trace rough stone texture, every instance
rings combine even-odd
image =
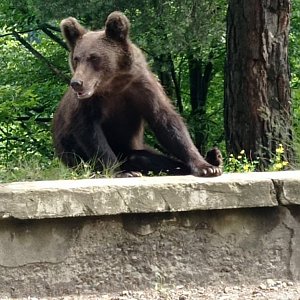
[[[114,215],[124,213],[134,213],[180,211],[235,208],[277,206],[279,201],[283,204],[300,204],[299,196],[300,192],[300,171],[295,171],[285,172],[234,174],[228,174],[215,178],[199,178],[191,176],[165,177],[153,177],[114,179],[103,179],[68,181],[48,181],[21,183],[0,184],[0,218],[7,218],[12,217],[22,219],[59,218],[57,217]],[[282,189],[274,188],[283,185]]]
[[[219,178],[207,179],[190,177],[154,178],[107,180],[18,183],[0,185],[0,204],[2,217],[0,224],[0,298],[23,297],[43,297],[73,295],[83,295],[158,288],[162,285],[195,287],[217,285],[221,282],[231,284],[258,284],[270,278],[275,280],[300,281],[300,225],[299,186],[299,172],[225,175]],[[81,215],[86,217],[71,217]]]
[[[172,213],[126,215],[111,217],[57,219],[49,220],[1,220],[0,225],[0,280],[1,284],[0,297],[57,296],[95,293],[152,288],[165,284],[171,286],[183,285],[202,286],[217,284],[222,281],[229,284],[254,283],[271,278],[285,280],[300,280],[299,238],[300,234],[299,211],[290,212],[289,208],[281,207],[261,208],[203,211]],[[151,230],[146,234],[141,228],[148,226]]]

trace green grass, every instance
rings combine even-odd
[[[21,161],[9,161],[4,164],[0,162],[0,183],[8,182],[27,181],[49,180],[72,179],[81,179],[106,178],[115,177],[118,173],[118,169],[121,163],[112,165],[112,166],[103,168],[103,172],[95,172],[94,167],[96,162],[92,161],[88,163],[82,162],[75,169],[70,169],[61,163],[58,158],[51,160],[47,160],[35,157],[30,159],[26,158]],[[248,172],[255,171],[258,161],[252,161],[246,158],[244,151],[241,151],[240,155],[236,157],[231,155],[224,159],[224,172]],[[300,165],[294,166],[290,166],[284,159],[284,150],[281,143],[276,150],[276,153],[267,171],[279,171],[287,169],[298,169]],[[154,176],[151,172],[147,176]],[[161,173],[162,176],[167,174]]]
[[[93,166],[94,162],[87,163],[81,162],[76,168],[72,169],[69,168],[64,165],[56,158],[47,162],[38,160],[35,158],[31,159],[27,159],[22,161],[5,163],[5,165],[0,165],[0,183],[8,182],[25,181],[51,180],[68,179],[81,179],[104,178],[113,177],[117,174],[118,164],[112,166],[108,168],[104,168],[102,172],[95,172]]]

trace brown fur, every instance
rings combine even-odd
[[[67,18],[61,22],[61,28],[70,50],[70,64],[73,74],[71,85],[62,100],[55,114],[54,121],[54,141],[56,152],[66,165],[72,167],[78,165],[78,159],[86,161],[93,159],[101,162],[97,167],[101,170],[101,164],[107,166],[115,163],[119,160],[124,161],[120,169],[126,172],[139,171],[145,173],[151,171],[155,173],[162,171],[171,174],[193,174],[199,176],[216,176],[222,174],[219,165],[221,161],[219,150],[213,150],[209,164],[199,153],[193,144],[186,127],[181,118],[174,109],[158,81],[149,69],[142,52],[129,40],[129,21],[121,12],[114,12],[108,16],[104,30],[96,31],[89,31],[84,28],[73,18]],[[175,158],[168,157],[154,151],[145,146],[143,141],[144,129],[144,123],[148,124],[156,136],[161,145]]]

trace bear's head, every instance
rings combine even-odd
[[[87,99],[99,92],[102,92],[109,88],[110,84],[116,77],[130,69],[131,63],[131,59],[129,35],[129,30],[130,24],[125,15],[120,12],[113,12],[108,17],[106,21],[104,30],[96,31],[89,31],[80,25],[76,19],[71,17],[63,20],[61,23],[61,30],[65,38],[70,51],[70,64],[73,74],[70,84],[78,99]]]

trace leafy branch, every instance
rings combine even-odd
[[[69,82],[69,78],[64,74],[56,67],[50,62],[49,62],[47,58],[46,58],[39,52],[31,46],[31,44],[26,41],[18,32],[14,31],[13,30],[12,34],[16,39],[18,41],[31,53],[39,60],[46,64],[49,69],[55,74],[59,77],[65,82],[67,83]]]
[[[49,27],[51,26],[47,24],[43,24],[40,29],[49,37],[54,41],[60,45],[62,47],[68,51],[68,48],[65,42],[61,39],[51,32],[52,31],[48,29],[56,30],[55,27]]]

